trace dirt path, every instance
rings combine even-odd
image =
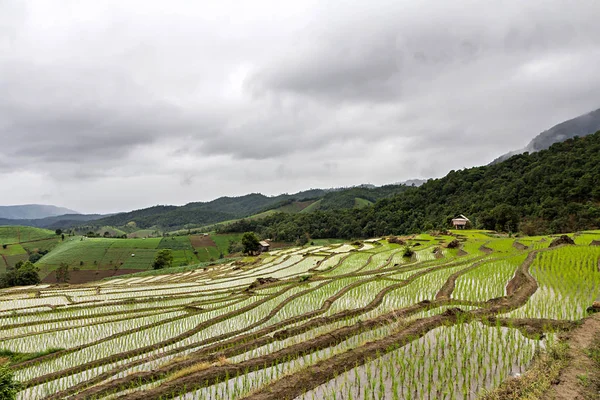
[[[546,400],[569,399],[569,400],[590,399],[600,399],[600,394],[598,386],[600,378],[600,372],[597,364],[588,356],[587,351],[598,338],[600,334],[600,314],[595,314],[594,316],[587,318],[581,326],[571,332],[568,336],[569,350],[568,354],[569,358],[569,364],[560,374],[557,380],[546,393],[542,399]]]

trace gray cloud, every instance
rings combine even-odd
[[[13,189],[2,201],[8,203],[48,201],[86,211],[113,211],[163,203],[181,203],[259,191],[272,194],[309,188],[371,183],[382,184],[417,177],[441,176],[451,169],[487,163],[501,153],[524,146],[534,135],[556,123],[600,107],[600,79],[595,68],[600,64],[599,26],[600,3],[590,0],[573,3],[562,0],[517,2],[445,1],[426,2],[379,0],[372,2],[313,1],[283,4],[273,0],[263,0],[247,5],[232,1],[192,3],[174,0],[166,14],[163,3],[143,0],[83,2],[64,0],[57,2],[0,1],[0,179]]]
[[[405,2],[381,2],[378,7],[364,4],[347,13],[348,18],[319,26],[304,37],[300,44],[290,49],[285,56],[275,60],[256,75],[249,86],[258,92],[276,90],[350,100],[364,101],[368,99],[398,100],[412,95],[421,88],[427,88],[428,79],[437,79],[486,60],[501,64],[485,72],[485,80],[491,80],[490,72],[512,67],[545,54],[563,50],[571,51],[596,46],[600,30],[594,20],[600,6],[587,1],[587,7],[570,8],[559,12],[555,11],[567,5],[564,1],[554,1],[555,8],[545,2],[529,2],[527,6],[511,2],[486,3],[469,1],[437,3],[428,10],[419,5],[416,9]],[[463,81],[456,86],[467,83]]]

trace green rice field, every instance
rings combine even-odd
[[[426,234],[402,238],[415,253],[404,257],[406,247],[379,237],[352,244],[320,241],[308,246],[278,249],[260,256],[184,269],[174,273],[123,276],[77,285],[41,285],[0,290],[0,350],[33,358],[11,363],[17,379],[23,384],[18,399],[320,399],[475,399],[528,369],[537,354],[554,345],[560,332],[573,328],[600,293],[600,247],[589,245],[600,238],[600,232],[577,234],[576,244],[549,247],[554,237],[519,238],[497,237],[485,231],[457,231],[443,237]],[[135,258],[119,239],[77,239],[57,247],[41,260],[45,266],[66,258],[75,264],[85,258],[84,267],[96,259],[101,265],[123,261],[123,267],[137,269],[159,249],[171,244],[177,259],[186,259],[205,244],[220,251],[228,243],[229,237],[136,239]],[[446,247],[456,238],[460,248]]]

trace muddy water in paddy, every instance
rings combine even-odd
[[[436,328],[419,340],[378,358],[374,354],[374,361],[354,368],[330,381],[299,397],[295,400],[362,399],[476,399],[483,389],[493,388],[509,376],[523,372],[530,363],[535,351],[536,346],[544,346],[544,343],[526,338],[517,331],[511,329],[485,326],[479,323]]]
[[[323,349],[286,362],[272,366],[267,366],[257,371],[248,371],[248,373],[241,375],[215,385],[181,395],[175,398],[179,400],[194,400],[201,399],[222,400],[239,399],[250,393],[279,379],[285,379],[284,375],[288,374],[313,365],[319,361],[344,352],[350,348],[354,348],[369,340],[373,340],[387,336],[390,332],[392,328],[388,325],[380,328],[365,332],[351,338],[335,346]],[[290,344],[303,341],[296,338],[292,338],[283,344]],[[229,361],[235,362],[241,361],[245,356],[241,355]],[[270,353],[273,349],[271,349],[265,353]],[[252,357],[257,354],[251,354]]]

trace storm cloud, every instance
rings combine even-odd
[[[443,176],[449,170],[484,164],[501,154],[524,146],[533,136],[559,122],[600,107],[600,23],[600,3],[592,0],[570,1],[370,1],[239,2],[71,1],[0,0],[0,158],[1,204],[48,202],[86,212],[111,212],[161,204],[178,204],[252,192],[274,194],[318,187],[335,187],[365,183],[384,184],[408,179]]]

